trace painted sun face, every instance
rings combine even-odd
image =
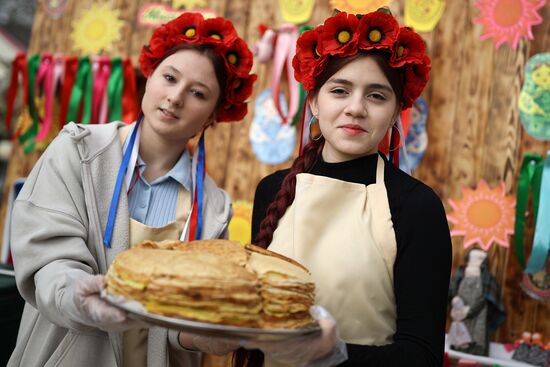
[[[81,51],[85,54],[98,54],[104,51],[111,49],[114,44],[120,40],[121,36],[120,34],[123,23],[119,18],[119,10],[112,9],[108,3],[101,5],[94,5],[88,10],[83,12],[81,16],[73,21],[73,31],[71,35],[74,48]]]
[[[532,76],[533,81],[540,87],[544,89],[546,89],[550,88],[550,65],[544,64],[533,71]]]

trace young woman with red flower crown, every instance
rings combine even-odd
[[[246,100],[251,94],[256,75],[250,75],[252,54],[229,21],[223,18],[205,19],[199,14],[186,13],[155,30],[148,45],[143,48],[139,59],[142,70],[147,79],[140,118],[130,126],[117,122],[101,125],[79,125],[69,122],[47,149],[29,176],[14,206],[12,228],[12,250],[18,287],[26,302],[16,347],[8,366],[200,366],[199,350],[222,354],[234,349],[235,345],[155,327],[149,329],[127,318],[125,313],[107,304],[98,296],[104,285],[104,275],[117,253],[144,240],[225,238],[231,211],[229,198],[205,172],[203,131],[215,122],[242,120],[247,111]],[[202,134],[193,159],[185,147],[191,137]]]
[[[307,106],[312,115],[309,128],[310,141],[290,168],[265,177],[259,184],[255,195],[253,217],[253,236],[255,243],[298,260],[310,270],[316,283],[316,303],[327,309],[334,318],[348,354],[348,360],[341,365],[354,366],[442,366],[447,295],[451,262],[451,243],[448,225],[441,201],[429,187],[390,164],[378,148],[399,124],[401,111],[410,107],[427,83],[430,64],[422,38],[411,29],[399,26],[395,18],[382,9],[365,15],[338,13],[314,29],[306,32],[298,39],[296,55],[293,61],[295,76],[308,93]],[[321,365],[332,353],[318,343],[301,343],[300,350],[317,350],[315,365]],[[264,358],[260,353],[239,351],[239,365],[260,366]],[[292,357],[303,353],[294,351],[283,358],[273,358],[273,353],[265,355],[265,366],[277,365],[272,359],[296,365],[307,363]],[[389,149],[391,155],[398,147],[394,140]]]

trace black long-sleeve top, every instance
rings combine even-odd
[[[393,343],[382,346],[347,344],[349,359],[341,366],[400,366],[415,367],[442,366],[448,289],[452,255],[449,229],[444,209],[439,197],[425,184],[401,171],[385,160],[385,183],[397,244],[397,251],[394,267],[394,287],[397,317]],[[377,153],[345,162],[327,163],[320,158],[309,173],[355,183],[368,185],[375,182],[376,174]],[[275,197],[289,169],[273,173],[261,180],[256,189],[252,222],[252,239],[258,234],[260,223],[264,219],[268,207]]]

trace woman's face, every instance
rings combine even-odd
[[[142,110],[144,114],[143,128],[148,133],[156,134],[161,140],[185,142],[199,132],[206,126],[215,122],[215,109],[220,93],[220,87],[218,83],[212,61],[206,56],[195,50],[181,50],[164,59],[148,78],[142,102]]]
[[[386,76],[373,58],[368,56],[364,56],[350,62],[329,78],[310,102],[310,107],[313,113],[319,120],[320,128],[325,140],[323,151],[323,159],[328,162],[338,162],[345,161],[377,152],[378,145],[391,125],[396,121],[398,111],[396,97]]]

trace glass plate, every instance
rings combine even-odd
[[[110,304],[127,311],[130,317],[150,324],[207,336],[223,337],[242,340],[242,339],[255,340],[282,340],[294,337],[307,335],[312,336],[320,334],[321,330],[318,324],[313,325],[309,327],[298,329],[265,329],[217,324],[153,314],[146,311],[143,305],[136,301],[129,300],[121,296],[109,294],[102,290],[101,297]]]

